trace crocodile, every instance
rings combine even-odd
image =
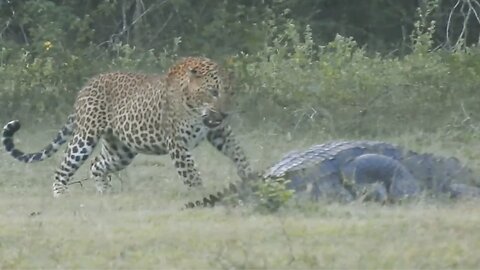
[[[384,202],[388,201],[395,202],[405,198],[414,197],[424,192],[434,195],[443,193],[455,198],[471,196],[480,197],[480,188],[465,184],[475,182],[475,177],[472,170],[462,165],[456,157],[444,157],[431,154],[418,153],[388,142],[364,140],[366,141],[333,141],[313,146],[303,151],[291,151],[259,176],[264,180],[288,179],[286,186],[300,194],[308,190],[311,197],[315,199],[323,197],[339,199],[345,201],[349,201],[359,198]],[[203,200],[187,203],[185,207],[190,208],[198,206],[212,206],[227,195],[237,192],[239,185],[245,185],[244,182],[233,184],[218,193],[203,198]]]

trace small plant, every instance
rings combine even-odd
[[[418,7],[416,12],[418,17],[416,22],[414,24],[414,29],[412,34],[411,39],[413,43],[413,52],[422,54],[427,53],[432,49],[433,43],[433,38],[436,28],[436,24],[435,20],[431,19],[432,14],[439,6],[439,0],[429,0],[425,2],[423,7]]]
[[[256,208],[258,211],[266,213],[276,212],[279,208],[286,204],[292,197],[295,191],[288,189],[286,185],[290,180],[278,179],[280,180],[269,180],[269,179],[265,181],[258,184],[256,188],[255,195],[257,196],[258,200]]]

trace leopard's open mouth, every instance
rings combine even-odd
[[[227,114],[226,113],[218,112],[210,110],[207,115],[206,114],[203,118],[203,122],[207,127],[212,128],[219,127],[217,126],[221,125],[224,120],[227,116]]]
[[[212,128],[218,127],[223,121],[223,119],[210,119],[209,117],[205,117],[203,120],[203,122],[207,127]]]

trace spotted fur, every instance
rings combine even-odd
[[[169,155],[179,175],[187,186],[200,186],[202,182],[190,151],[205,139],[235,163],[239,176],[243,179],[248,179],[251,175],[251,169],[243,151],[239,146],[230,127],[225,121],[230,109],[233,92],[230,84],[229,77],[219,65],[210,59],[201,57],[189,57],[181,60],[172,66],[165,75],[152,75],[116,72],[99,75],[92,79],[79,91],[74,105],[75,113],[69,116],[67,122],[52,142],[43,149],[35,153],[25,153],[15,148],[13,136],[20,128],[19,120],[11,121],[4,126],[2,141],[5,149],[11,156],[20,161],[30,163],[44,160],[53,155],[71,136],[62,162],[56,171],[52,194],[56,197],[66,192],[69,181],[76,171],[90,155],[101,139],[102,143],[101,153],[93,160],[90,168],[91,176],[95,181],[97,190],[103,194],[110,186],[110,174],[123,169],[129,165],[137,154]]]

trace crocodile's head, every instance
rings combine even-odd
[[[473,172],[468,168],[462,165],[458,159],[453,157],[441,157],[430,154],[418,154],[411,152],[402,162],[419,182],[421,186],[435,192],[442,192],[454,181],[460,183],[470,183],[474,178]]]

